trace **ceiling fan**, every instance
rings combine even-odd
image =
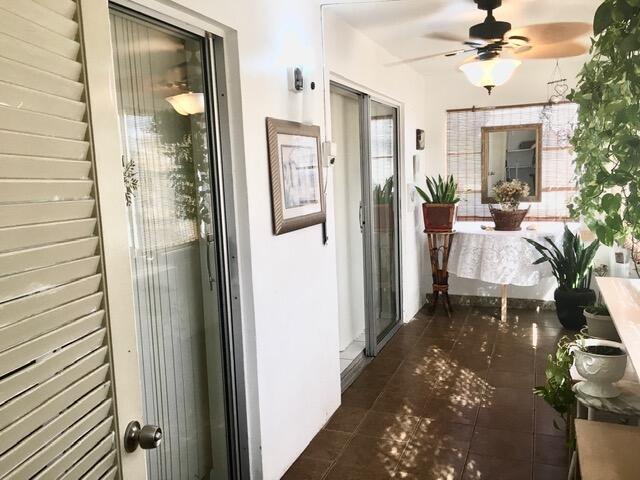
[[[438,32],[426,35],[426,37],[440,40],[460,42],[464,47],[449,51],[405,60],[400,63],[409,63],[442,56],[449,57],[474,52],[474,56],[470,57],[460,67],[472,84],[484,87],[490,95],[494,87],[504,84],[511,76],[523,59],[561,58],[579,55],[588,52],[588,45],[579,39],[591,31],[591,24],[579,22],[568,22],[539,24],[513,29],[509,22],[497,20],[493,14],[494,10],[501,6],[503,0],[474,0],[478,8],[488,12],[483,22],[470,27],[468,40],[448,33]]]

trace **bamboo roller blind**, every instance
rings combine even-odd
[[[481,203],[481,127],[490,126],[543,123],[542,156],[542,201],[532,204],[527,218],[533,220],[562,220],[570,218],[567,206],[576,192],[575,171],[573,162],[574,156],[565,135],[557,134],[558,130],[566,129],[570,122],[574,121],[577,110],[577,104],[568,102],[554,105],[550,108],[549,122],[543,122],[541,115],[544,104],[524,105],[491,109],[475,109],[447,111],[447,163],[448,173],[453,175],[458,182],[461,200],[459,204],[458,220],[480,220],[491,219],[488,206]]]

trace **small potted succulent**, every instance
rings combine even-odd
[[[425,202],[422,205],[425,229],[425,232],[449,232],[453,230],[453,225],[455,221],[457,205],[460,199],[457,195],[457,184],[452,175],[449,176],[444,179],[439,174],[438,177],[426,177],[426,184],[428,192],[415,185],[416,190]]]
[[[494,207],[490,204],[489,208],[495,224],[495,230],[500,231],[516,231],[520,230],[522,222],[530,208],[519,210],[520,201],[529,196],[529,185],[517,179],[508,181],[500,180],[493,188],[494,197],[500,205],[500,209]]]
[[[375,229],[378,231],[388,231],[393,229],[394,220],[393,203],[394,198],[393,181],[393,177],[389,177],[383,184],[375,184],[373,191],[373,200],[375,207]]]
[[[600,244],[598,240],[594,240],[590,245],[585,246],[578,235],[572,233],[565,224],[562,246],[558,248],[550,237],[544,237],[548,247],[528,238],[524,239],[534,247],[542,256],[534,262],[534,265],[548,262],[558,283],[558,287],[554,293],[557,315],[560,322],[566,329],[579,330],[585,325],[584,307],[596,303],[596,293],[590,287],[593,265],[593,260]]]

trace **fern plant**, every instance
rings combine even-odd
[[[426,184],[428,192],[425,191],[419,187],[415,186],[417,192],[421,196],[425,203],[444,204],[453,204],[458,203],[460,199],[457,196],[457,181],[456,183],[452,174],[444,179],[439,174],[438,177],[426,177]]]
[[[565,289],[586,289],[590,286],[593,269],[593,261],[600,243],[597,239],[586,247],[577,234],[573,234],[565,224],[562,246],[561,250],[550,237],[544,237],[548,247],[532,239],[525,238],[542,256],[534,262],[534,265],[549,262],[559,287]]]

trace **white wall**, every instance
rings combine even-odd
[[[427,87],[428,122],[426,132],[427,147],[426,152],[427,171],[429,175],[446,173],[446,110],[451,109],[533,103],[547,101],[547,83],[550,79],[556,60],[534,60],[524,61],[505,85],[495,88],[489,97],[485,89],[472,86],[456,67],[458,60],[453,57],[451,71],[426,77]],[[450,279],[450,293],[459,295],[500,296],[500,286],[483,282],[452,277]],[[537,287],[510,287],[509,295],[514,298],[523,298],[552,300],[555,283],[552,279],[545,279]],[[560,67],[564,76],[572,88],[576,85],[576,76],[583,64],[586,56],[560,60]],[[431,276],[428,251],[422,247],[422,265],[421,292],[431,292]]]
[[[423,234],[421,214],[417,202],[413,200],[413,155],[417,153],[420,158],[424,158],[424,152],[415,152],[415,129],[425,129],[427,124],[426,106],[427,104],[426,83],[424,77],[411,68],[403,65],[397,66],[390,65],[398,60],[370,38],[349,25],[333,13],[331,7],[325,7],[323,13],[326,72],[332,79],[365,92],[391,101],[400,107],[400,127],[403,134],[401,148],[400,192],[403,204],[402,219],[403,320],[408,321],[424,303],[420,288],[420,251]]]

